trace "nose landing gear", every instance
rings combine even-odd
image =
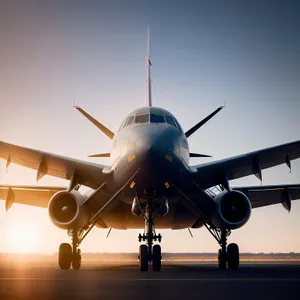
[[[148,271],[148,263],[152,261],[152,267],[153,271],[160,271],[161,267],[161,258],[162,260],[161,251],[161,247],[157,244],[153,246],[153,241],[161,242],[162,238],[161,234],[156,234],[153,228],[154,226],[154,222],[156,215],[153,211],[153,204],[152,197],[149,197],[145,209],[144,216],[145,226],[145,230],[144,234],[139,234],[138,238],[139,242],[143,241],[147,244],[140,245],[139,252],[140,271]]]

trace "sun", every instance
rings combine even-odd
[[[15,224],[9,229],[7,241],[10,252],[25,253],[37,252],[38,240],[38,230],[35,223],[29,223],[25,222],[27,223]]]

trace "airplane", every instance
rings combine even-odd
[[[250,218],[252,209],[281,203],[287,211],[291,211],[291,201],[300,199],[300,184],[291,184],[232,187],[229,181],[254,174],[262,182],[262,170],[285,163],[291,170],[291,161],[300,158],[300,140],[216,161],[194,165],[189,164],[189,157],[209,157],[209,155],[189,152],[188,138],[225,107],[220,107],[187,131],[183,130],[180,124],[173,114],[164,109],[152,106],[151,82],[150,37],[148,30],[148,48],[146,76],[146,105],[131,112],[121,124],[118,131],[114,133],[94,118],[79,106],[74,107],[80,112],[112,141],[111,153],[93,154],[89,157],[110,157],[111,165],[103,165],[62,156],[0,141],[0,158],[6,159],[6,169],[12,163],[37,170],[37,180],[47,175],[69,180],[68,187],[42,186],[0,185],[0,199],[5,200],[6,211],[15,203],[47,208],[52,224],[68,232],[71,242],[59,245],[58,262],[60,269],[81,269],[81,253],[79,246],[94,227],[112,229],[145,229],[138,236],[138,240],[142,243],[139,248],[139,269],[146,272],[151,264],[153,271],[161,271],[162,254],[160,244],[163,235],[157,233],[157,229],[191,229],[206,228],[216,240],[220,247],[218,253],[218,268],[238,269],[239,265],[239,246],[234,243],[227,244],[227,239],[232,230],[238,229],[247,223]],[[91,188],[87,193],[80,193],[80,186]]]

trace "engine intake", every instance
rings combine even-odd
[[[216,203],[216,210],[211,219],[213,225],[218,228],[235,229],[239,228],[246,224],[249,219],[251,215],[251,203],[246,195],[239,191],[227,191],[221,193],[217,195],[215,199]]]
[[[90,215],[88,208],[82,204],[86,198],[82,194],[77,191],[70,191],[72,192],[64,191],[59,191],[52,197],[48,205],[48,210],[49,216],[53,224],[62,229],[78,229],[84,227],[88,223]]]

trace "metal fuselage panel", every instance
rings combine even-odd
[[[189,149],[187,139],[178,122],[171,113],[163,109],[152,107],[145,107],[134,111],[127,117],[153,113],[157,115],[173,117],[177,122],[176,126],[166,123],[154,123],[149,122],[143,123],[133,123],[120,129],[114,138],[111,154],[112,165],[108,183],[108,190],[113,194],[125,184],[128,179],[139,169],[137,176],[130,185],[124,191],[118,199],[125,204],[116,209],[113,214],[105,214],[103,217],[104,222],[110,227],[123,229],[132,228],[144,228],[144,222],[142,217],[137,217],[131,214],[131,205],[135,196],[142,200],[145,196],[145,192],[154,193],[154,200],[159,202],[166,195],[170,206],[170,211],[167,216],[158,218],[156,225],[157,228],[184,228],[191,225],[195,220],[195,216],[189,212],[185,212],[177,227],[174,217],[178,197],[169,192],[171,183],[175,183],[183,185],[190,173],[188,165],[189,161]]]

